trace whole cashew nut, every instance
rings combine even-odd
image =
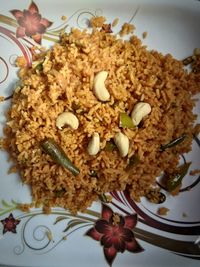
[[[94,156],[92,155],[96,155],[99,152],[100,148],[100,138],[98,133],[94,133],[89,143],[87,148],[88,154]]]
[[[125,157],[128,153],[129,147],[129,140],[127,136],[120,132],[118,133],[116,133],[114,137],[114,141],[121,155],[121,157]]]
[[[132,110],[131,117],[133,122],[135,126],[139,125],[139,124],[144,117],[148,115],[151,111],[151,107],[149,103],[141,102],[137,103],[134,107],[133,112]]]
[[[108,73],[109,72],[103,71],[102,71],[97,74],[96,75],[94,78],[94,93],[99,100],[102,101],[108,101],[110,99],[110,95],[107,89],[106,88],[104,83],[107,77]]]
[[[58,129],[62,130],[62,128],[66,125],[70,127],[75,130],[78,128],[79,124],[78,118],[71,112],[64,112],[59,115],[58,116],[56,120],[56,125]]]

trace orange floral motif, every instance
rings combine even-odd
[[[29,10],[25,9],[22,11],[15,9],[14,9],[10,11],[12,14],[16,19],[19,25],[17,28],[16,35],[17,38],[22,38],[26,36],[29,37],[33,38],[34,41],[40,44],[42,39],[42,35],[45,33],[46,29],[50,27],[53,23],[42,17],[37,6],[34,2],[31,2],[31,3],[28,9]]]

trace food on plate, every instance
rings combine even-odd
[[[159,214],[157,215],[166,216],[169,211],[169,209],[165,207],[160,207],[157,212]]]
[[[177,60],[170,54],[164,55],[154,50],[149,51],[136,36],[132,36],[126,41],[111,33],[106,25],[103,17],[94,19],[90,22],[94,28],[91,33],[84,30],[72,29],[70,33],[66,33],[61,36],[60,42],[55,44],[52,48],[34,55],[34,61],[32,67],[25,67],[22,58],[19,72],[20,84],[14,91],[11,106],[8,112],[8,118],[3,147],[8,150],[20,173],[23,183],[30,185],[35,205],[43,204],[45,212],[49,212],[50,207],[57,205],[68,209],[72,212],[83,211],[95,200],[114,190],[128,190],[132,198],[139,202],[141,196],[148,196],[158,203],[162,203],[165,196],[161,193],[152,191],[157,176],[165,172],[170,176],[166,183],[170,191],[175,189],[176,183],[180,184],[185,174],[189,169],[189,165],[178,168],[180,154],[190,152],[193,134],[199,129],[195,124],[196,116],[191,112],[196,103],[192,96],[200,91],[200,75],[198,71],[188,72],[181,61]],[[133,31],[135,27],[125,23],[120,34],[124,35]],[[178,181],[172,177],[175,172],[179,177]]]

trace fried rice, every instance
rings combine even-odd
[[[157,177],[166,171],[173,172],[177,167],[181,153],[190,152],[193,134],[196,130],[195,121],[197,116],[193,114],[192,110],[195,104],[192,96],[200,91],[200,75],[185,70],[181,61],[174,59],[171,54],[164,55],[156,51],[148,51],[138,38],[134,35],[125,41],[112,34],[95,29],[90,33],[73,28],[70,33],[63,34],[59,43],[57,43],[49,50],[36,55],[36,61],[42,62],[42,69],[22,67],[19,72],[20,86],[15,89],[10,109],[8,113],[8,122],[5,131],[4,147],[15,161],[23,182],[31,187],[33,199],[36,205],[42,204],[46,209],[53,206],[60,206],[68,209],[72,212],[83,211],[104,192],[127,189],[134,200],[139,201],[155,183]],[[52,138],[64,151],[73,163],[80,170],[80,174],[75,176],[68,170],[55,162],[50,156],[41,149],[41,141],[46,138]],[[124,112],[130,115],[135,104],[142,101],[151,105],[151,112],[142,122],[139,126],[132,129],[119,127],[119,113]],[[105,102],[99,101],[93,91],[94,76],[101,71],[108,71],[108,76],[105,85],[111,96],[109,101]],[[117,149],[110,151],[106,150],[106,145],[120,131],[129,138],[129,148],[127,157],[121,157]],[[75,114],[80,122],[77,130],[66,127],[61,130],[56,127],[56,119],[63,111],[69,111]],[[94,156],[89,155],[87,150],[88,142],[95,131],[100,135],[100,152]],[[173,148],[160,152],[161,146],[182,135],[188,136],[182,143]],[[131,168],[126,168],[133,154],[138,156],[139,162]],[[95,170],[97,175],[93,176],[89,174]]]

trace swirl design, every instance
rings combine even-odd
[[[1,77],[0,78],[0,84],[1,84],[6,81],[7,77],[8,79],[9,71],[8,64],[6,62],[1,56],[0,58],[0,67],[2,70],[4,66],[5,69],[5,74],[3,74],[5,76]],[[2,64],[3,66],[1,67]],[[2,73],[2,71],[0,72]]]
[[[32,215],[25,223],[22,230],[21,240],[22,242],[22,246],[16,246],[14,252],[19,255],[19,254],[23,253],[25,246],[31,249],[31,250],[38,251],[45,249],[49,245],[51,241],[48,237],[47,233],[51,233],[50,228],[44,225],[38,225],[34,227],[33,226],[32,220],[34,219],[36,215]],[[36,243],[38,245],[32,245],[33,243],[35,244]]]
[[[9,62],[11,66],[16,67],[16,64],[15,63],[18,56],[17,54],[13,54],[9,56]]]

